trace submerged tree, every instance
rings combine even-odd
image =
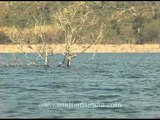
[[[23,29],[21,28],[17,28],[13,27],[12,30],[8,35],[13,44],[16,44],[19,50],[24,53],[24,55],[27,61],[29,61],[29,64],[35,65],[39,65],[38,64],[41,60],[42,62],[45,66],[45,67],[49,67],[49,60],[48,58],[50,54],[54,54],[52,53],[52,49],[47,43],[47,39],[45,35],[44,26],[37,25],[33,26],[35,27]],[[24,51],[25,48],[30,49],[35,56],[36,54],[36,59],[30,58],[28,55],[28,53],[25,49]],[[38,43],[40,45],[37,45]],[[35,43],[36,45],[34,45]]]
[[[28,34],[30,33],[30,31],[26,29],[16,28],[17,27],[12,27],[12,28],[8,34],[9,37],[12,42],[12,44],[16,44],[17,48],[24,53],[24,55],[26,59],[29,63],[29,64],[36,65],[35,61],[31,59],[27,56],[27,52],[22,50],[24,49],[22,48],[28,47],[28,43],[27,45],[29,38],[32,36]],[[17,60],[17,56],[16,58],[15,54],[13,54],[13,58],[16,60]]]
[[[64,64],[66,64],[66,66],[70,66],[71,64],[72,59],[76,57],[80,54],[84,52],[88,49],[93,45],[96,44],[102,40],[103,36],[103,27],[104,25],[98,20],[100,19],[96,17],[87,4],[87,2],[76,2],[72,4],[71,5],[58,10],[57,11],[54,15],[54,19],[56,24],[62,32],[65,45],[64,44],[65,49],[63,62],[58,66],[60,66]],[[88,45],[83,47],[83,50],[79,53],[77,54],[73,53],[73,45],[78,43],[84,44],[88,43]],[[96,25],[97,27],[99,24],[99,29],[96,29]]]

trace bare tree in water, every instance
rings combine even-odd
[[[58,10],[56,12],[54,15],[54,19],[56,24],[62,32],[63,33],[65,45],[64,44],[65,49],[63,54],[64,56],[64,58],[62,62],[59,66],[63,65],[64,63],[66,66],[70,66],[71,64],[72,59],[76,57],[80,54],[84,52],[88,49],[93,45],[96,44],[102,40],[103,36],[103,27],[104,25],[100,23],[100,21],[98,17],[96,17],[89,7],[86,2],[76,2],[71,5]],[[73,47],[74,44],[76,44],[79,43],[83,44],[84,46],[82,51],[79,51],[81,52],[77,54],[73,52],[74,48]],[[99,29],[95,29],[96,24],[97,25],[99,25]],[[85,45],[84,44],[88,43],[89,44]]]
[[[11,32],[9,34],[9,38],[11,39],[12,43],[17,44],[18,49],[22,51],[21,52],[25,53],[24,55],[27,61],[29,61],[29,64],[36,65],[38,65],[38,62],[41,61],[42,61],[45,66],[45,67],[49,67],[49,60],[48,58],[50,54],[54,54],[52,52],[53,47],[52,49],[47,43],[47,38],[46,38],[44,30],[44,26],[39,26],[41,25],[37,24],[35,26],[31,28],[27,28],[23,29],[13,27]],[[28,56],[28,53],[24,48],[30,49],[34,54],[35,56],[36,54],[36,59],[34,59]],[[38,43],[40,45],[37,45]],[[34,45],[35,43],[36,45]]]

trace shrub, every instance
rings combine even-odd
[[[159,43],[160,42],[159,39],[159,31],[160,27],[159,29],[160,26],[158,21],[153,21],[149,23],[147,23],[145,24],[143,29],[142,30],[141,35],[139,36],[141,43]]]
[[[3,32],[5,31],[0,31],[0,44],[7,44],[11,42],[11,41],[8,36]]]

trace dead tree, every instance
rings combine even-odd
[[[24,55],[27,60],[27,62],[28,60],[30,64],[36,65],[35,61],[30,58],[27,56],[27,52],[25,51],[23,51],[23,47],[27,47],[29,45],[26,44],[27,36],[28,36],[26,30],[27,29],[22,29],[14,27],[13,26],[12,31],[9,32],[8,35],[13,44],[16,44],[18,49],[22,52],[25,53]],[[14,56],[15,58],[15,55]]]
[[[48,56],[50,55],[49,51],[50,52],[52,48],[47,44],[45,34],[44,36],[43,26],[37,25],[36,25],[32,28],[20,29],[13,27],[15,28],[13,28],[11,33],[9,33],[9,38],[11,39],[12,43],[17,44],[18,49],[22,52],[25,53],[24,55],[27,60],[28,62],[29,60],[29,63],[33,65],[37,65],[37,61],[29,57],[27,52],[23,50],[23,48],[27,48],[31,49],[33,53],[37,56],[38,59],[42,60],[45,66],[45,67],[49,67],[49,61]],[[33,47],[32,44],[33,44],[31,40],[32,39],[34,39],[31,37],[34,37],[35,41],[35,43],[39,43],[37,41],[37,35],[41,41],[41,45],[37,47]],[[33,33],[33,36],[31,36],[31,33]]]
[[[64,57],[63,62],[59,65],[57,66],[60,66],[64,64],[66,64],[66,66],[70,66],[71,64],[72,59],[76,57],[87,50],[88,49],[94,44],[97,44],[103,37],[103,24],[99,24],[100,27],[97,29],[95,29],[95,26],[98,25],[99,21],[99,18],[94,15],[89,7],[86,2],[75,2],[75,3],[67,7],[57,10],[57,11],[54,15],[54,19],[56,24],[59,28],[64,34],[64,46],[65,52],[63,53]],[[93,40],[88,44],[90,45],[84,47],[84,49],[77,54],[73,53],[73,45],[79,43],[77,42],[82,42],[80,43],[84,44],[88,43],[89,40]],[[94,28],[94,32],[93,30]]]

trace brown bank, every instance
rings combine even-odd
[[[90,48],[85,51],[87,53],[95,53],[93,52],[102,53],[115,53],[132,52],[142,53],[145,52],[160,52],[160,45],[158,44],[152,44],[136,45],[125,44],[117,45],[108,44],[106,45],[94,45],[90,47]],[[24,52],[31,53],[35,52],[33,50],[27,47],[27,45],[22,46],[20,45],[0,45],[0,53],[22,53]],[[64,44],[60,44],[56,45],[48,45],[52,48],[52,52],[55,53],[63,53],[65,49]],[[72,47],[72,51],[76,53],[83,51],[83,49],[87,46],[88,46],[87,44],[83,45],[79,45],[75,44]],[[40,50],[41,45],[31,45],[36,51]]]

